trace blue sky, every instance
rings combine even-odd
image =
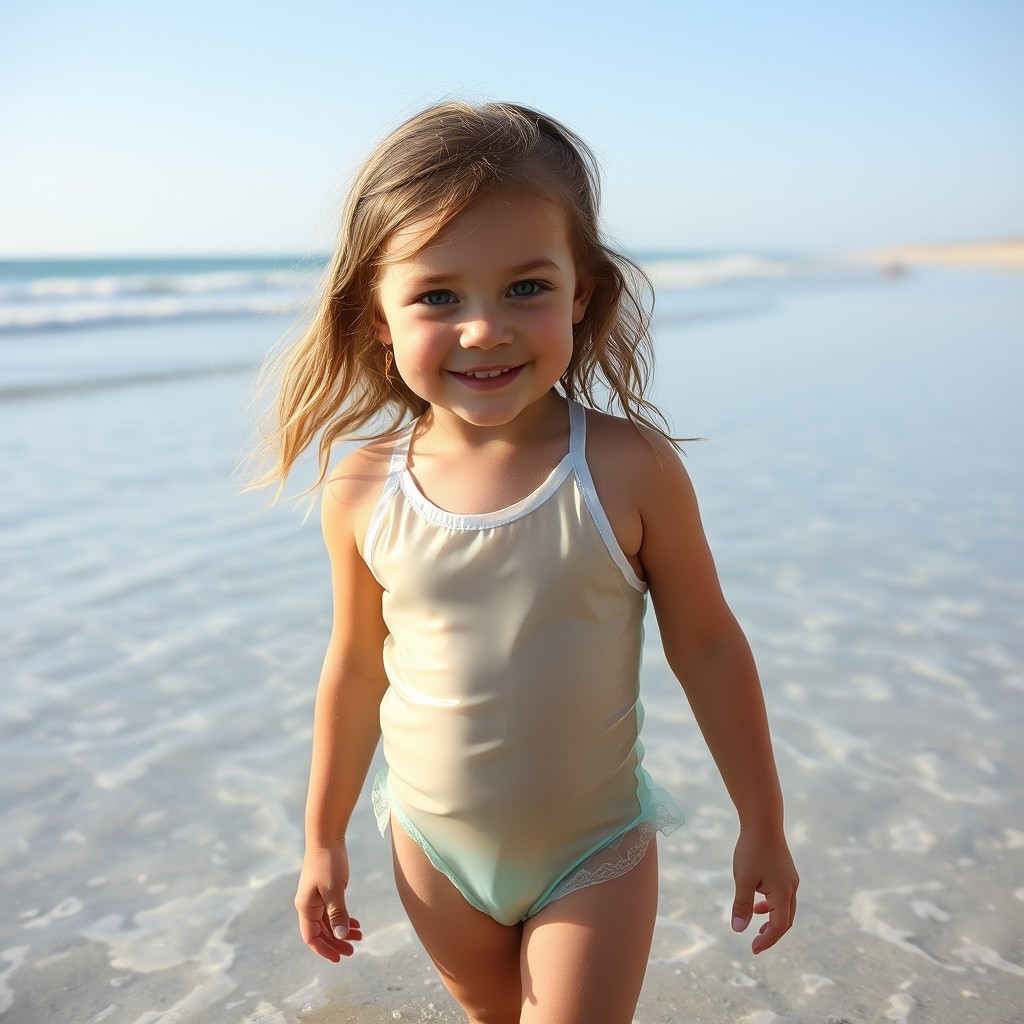
[[[81,2],[0,0],[0,256],[113,254],[306,253],[329,249],[347,176],[381,133],[427,103],[449,95],[526,101],[565,121],[592,142],[605,167],[605,220],[612,236],[634,249],[726,248],[849,249],[897,241],[950,241],[1024,235],[1024,7],[1022,0],[702,0],[570,3],[364,2]]]

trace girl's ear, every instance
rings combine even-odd
[[[575,325],[580,323],[584,317],[590,300],[594,294],[595,288],[594,282],[589,277],[580,277],[577,281],[573,297],[572,322]]]
[[[386,320],[381,313],[377,312],[374,316],[374,323],[377,339],[384,345],[390,347],[392,344],[391,332]]]

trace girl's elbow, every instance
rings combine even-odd
[[[672,640],[664,644],[666,657],[675,675],[684,686],[691,680],[719,667],[749,663],[753,661],[749,644],[740,625],[730,614],[727,621],[722,622],[717,628],[697,631],[688,636],[679,634]]]

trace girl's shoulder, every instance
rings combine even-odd
[[[638,487],[641,483],[655,481],[667,473],[684,472],[677,449],[667,437],[655,430],[622,417],[591,409],[587,409],[587,461],[597,483],[600,476],[613,477],[615,485]]]
[[[688,476],[672,442],[657,431],[614,415],[587,410],[586,461],[595,489],[621,548],[641,575],[646,575],[641,550],[653,524],[669,510],[669,519],[679,515],[678,524],[686,517],[691,490]]]
[[[328,474],[327,486],[334,497],[349,504],[360,504],[369,498],[374,490],[379,491],[387,477],[396,441],[398,435],[391,435],[368,442],[353,450],[340,459]]]
[[[371,441],[346,454],[331,470],[324,486],[322,501],[322,517],[325,523],[342,521],[360,544],[387,480],[395,448],[400,436],[400,431]]]

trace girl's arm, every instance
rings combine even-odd
[[[295,902],[302,939],[318,954],[334,962],[353,952],[351,941],[360,939],[359,923],[349,918],[345,898],[348,881],[348,859],[344,838],[350,817],[361,790],[380,735],[379,706],[387,685],[382,663],[382,647],[387,632],[381,617],[381,591],[359,554],[354,527],[359,516],[361,483],[359,474],[339,471],[325,489],[322,504],[322,527],[331,562],[334,609],[332,631],[319,682],[315,709],[312,759],[305,819],[306,851]]]
[[[700,519],[696,498],[688,476],[674,451],[659,438],[647,457],[638,462],[638,489],[643,530],[639,556],[646,574],[668,662],[681,684],[739,816],[740,834],[734,857],[735,897],[732,914],[733,929],[744,931],[755,912],[770,914],[751,945],[755,954],[769,948],[790,928],[795,912],[798,877],[784,836],[782,798],[759,679],[746,638],[725,601]],[[755,892],[765,898],[755,903]]]

